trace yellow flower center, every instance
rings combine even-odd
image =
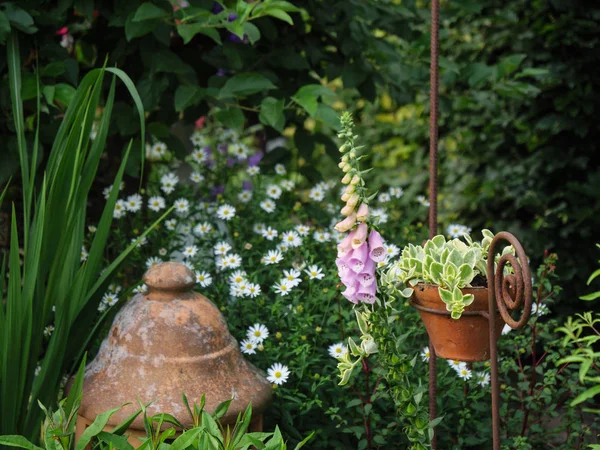
[[[276,373],[274,374],[275,378],[280,378],[282,375],[280,371],[276,371],[278,372],[274,372]]]

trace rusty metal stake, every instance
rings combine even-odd
[[[430,150],[429,209],[429,237],[432,238],[437,234],[437,210],[438,166],[438,108],[439,84],[439,0],[432,0],[431,11],[431,38],[430,61]],[[430,420],[434,420],[437,415],[437,360],[433,343],[429,340],[429,349],[430,353],[429,364],[429,412]],[[437,446],[436,439],[436,433],[434,428],[434,433],[431,442],[432,449],[436,450]]]
[[[496,317],[497,311],[508,325],[514,329],[523,328],[528,321],[531,312],[532,296],[531,276],[526,254],[515,236],[507,232],[500,232],[494,238],[489,249],[487,271],[489,312],[479,313],[489,321],[491,370],[492,406],[493,450],[500,450],[500,427],[499,406],[500,400],[498,372]],[[430,168],[429,191],[430,204],[429,217],[429,237],[433,238],[437,233],[438,159],[438,114],[439,92],[439,0],[432,0],[431,11],[430,89]],[[437,367],[436,354],[431,340],[429,340],[430,357],[429,362],[429,415],[431,421],[437,417]],[[498,245],[502,241],[506,241],[515,248],[517,257],[508,254],[501,257],[494,272],[495,258]],[[522,305],[524,300],[524,312],[517,322],[511,318],[510,313]],[[509,263],[514,273],[504,276],[504,266]],[[435,429],[431,444],[432,450],[438,449]],[[511,288],[515,294],[513,299],[510,293]]]

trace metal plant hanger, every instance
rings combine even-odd
[[[523,328],[529,320],[532,303],[532,287],[531,276],[526,254],[516,237],[508,232],[499,232],[494,238],[489,248],[487,264],[488,311],[478,312],[466,311],[462,314],[473,314],[481,316],[489,321],[492,408],[493,450],[500,450],[500,428],[499,405],[500,401],[498,371],[496,318],[498,313],[513,330]],[[429,235],[432,239],[437,233],[438,154],[438,109],[439,87],[439,0],[432,0],[431,13],[430,107],[430,172],[429,191],[430,201],[429,224]],[[429,343],[430,354],[429,365],[429,408],[431,421],[437,417],[437,364],[435,350],[430,338]],[[506,254],[499,259],[494,272],[495,255],[499,252],[501,243],[508,243],[514,247],[516,255]],[[509,314],[523,306],[523,311],[519,320],[514,320]],[[512,267],[513,273],[504,276],[504,269],[507,264]],[[431,444],[433,450],[437,449],[436,435],[435,431]],[[437,314],[450,315],[448,311],[438,311]]]

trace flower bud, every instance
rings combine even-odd
[[[342,184],[349,184],[352,178],[349,174],[347,174],[341,179]]]
[[[346,154],[342,156],[341,161],[344,162],[348,162],[349,157],[348,154]]]
[[[365,203],[361,203],[357,211],[357,221],[361,222],[365,222],[366,221],[368,217],[369,211],[368,205]]]
[[[340,152],[343,153],[348,149],[348,144],[346,143],[344,143],[339,149]]]
[[[350,199],[351,195],[352,194],[345,193],[341,196],[341,200],[344,202],[346,202]]]
[[[361,179],[359,175],[354,175],[351,180],[350,183],[350,184],[355,185],[359,183],[360,183]]]
[[[348,185],[345,189],[344,193],[347,194],[351,194],[355,192],[355,185]]]
[[[334,227],[337,231],[342,233],[347,231],[353,227],[355,225],[356,221],[356,215],[357,214],[353,213],[351,215],[347,217],[343,220],[335,225],[335,227]]]
[[[342,171],[345,173],[349,172],[352,168],[350,164],[346,163],[342,163],[344,164],[344,167],[342,167]]]
[[[342,160],[339,164],[338,162],[338,167],[343,170],[343,169],[347,164],[346,162]]]
[[[347,204],[342,208],[341,213],[344,216],[349,216],[354,210],[355,206],[352,206]]]
[[[357,194],[355,192],[350,198],[347,202],[347,205],[349,205],[353,207],[357,205],[359,200],[359,198]]]

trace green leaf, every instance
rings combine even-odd
[[[463,285],[466,284],[470,283],[473,279],[474,275],[474,271],[472,267],[467,264],[462,264],[459,268],[459,276]]]
[[[600,291],[599,291],[589,294],[580,297],[581,300],[590,301],[597,300],[595,299],[600,298]]]
[[[283,130],[285,124],[284,107],[284,99],[276,99],[272,97],[265,97],[261,103],[259,119],[264,125],[267,125],[272,127],[281,133]]]
[[[218,97],[221,99],[235,97],[243,97],[266,90],[276,89],[276,87],[269,79],[258,73],[251,72],[238,74],[229,79],[221,89]]]
[[[268,9],[264,11],[264,14],[274,17],[278,19],[286,22],[291,25],[293,25],[293,20],[289,14],[281,9],[273,8],[268,8]]]
[[[447,304],[451,304],[453,300],[453,296],[451,291],[445,289],[440,287],[439,289],[438,287],[438,292],[442,301]]]
[[[260,31],[255,25],[250,22],[245,22],[243,25],[243,29],[244,33],[248,38],[250,44],[254,44],[255,43],[259,40],[261,36]]]
[[[224,125],[229,128],[241,130],[245,122],[245,118],[243,113],[240,108],[231,107],[231,108],[219,110],[215,115],[216,119]]]
[[[33,19],[29,13],[22,8],[18,7],[11,3],[5,3],[5,14],[11,25],[23,32],[29,34],[35,33],[38,29],[35,27]]]
[[[152,3],[146,2],[141,4],[135,12],[135,14],[132,20],[134,22],[138,22],[153,19],[157,19],[166,17],[171,15],[170,13],[155,5]]]
[[[128,441],[126,436],[117,435],[110,432],[101,431],[96,437],[100,441],[107,444],[111,447],[115,449],[122,450],[133,450],[134,448]]]
[[[194,36],[198,34],[202,34],[207,36],[214,40],[217,44],[222,45],[222,42],[218,30],[213,27],[205,25],[207,23],[196,22],[198,23],[187,24],[183,24],[177,25],[177,31],[179,35],[183,38],[184,44],[188,43],[192,40]]]
[[[174,440],[171,445],[170,450],[184,450],[192,445],[192,444],[199,434],[205,430],[203,426],[187,430]]]
[[[329,106],[322,103],[318,103],[317,110],[315,117],[327,125],[332,129],[337,131],[340,127],[339,115],[334,109]]]
[[[133,22],[134,13],[133,12],[126,18],[125,29],[125,35],[127,41],[131,41],[132,39],[140,37],[152,32],[156,28],[160,21],[154,20],[146,20],[139,22]]]
[[[8,435],[6,436],[0,436],[0,445],[23,448],[29,450],[43,450],[42,448],[37,446],[33,444],[24,437],[17,435]]]
[[[174,99],[174,106],[176,111],[180,112],[184,111],[187,107],[198,104],[205,96],[206,90],[199,87],[195,85],[181,85],[176,88]]]
[[[307,444],[310,439],[312,439],[316,432],[314,430],[313,432],[300,442],[299,442],[295,448],[295,450],[299,450],[301,448],[306,444]]]
[[[292,96],[292,100],[305,109],[309,115],[314,116],[318,110],[318,99],[324,97],[328,98],[335,97],[335,94],[327,87],[317,84],[304,85]]]
[[[574,406],[583,402],[599,394],[600,394],[600,385],[598,385],[591,388],[590,388],[583,392],[579,395],[571,402],[571,406]]]
[[[0,44],[4,44],[6,41],[6,37],[10,32],[11,28],[10,23],[6,15],[3,11],[0,11]]]
[[[599,276],[600,276],[600,268],[596,270],[591,274],[586,283],[588,285],[590,285],[593,280]]]
[[[75,94],[76,89],[72,86],[64,83],[59,83],[54,86],[55,90],[54,97],[55,102],[58,102],[66,107],[70,105],[73,98]]]
[[[94,421],[83,433],[80,437],[74,450],[84,450],[87,445],[91,442],[92,438],[96,436],[103,431],[104,428],[107,424],[111,416],[121,409],[124,405],[107,411],[106,411],[98,415]]]
[[[437,262],[433,262],[430,267],[430,274],[429,274],[432,281],[436,284],[440,284],[443,271],[443,265]]]

